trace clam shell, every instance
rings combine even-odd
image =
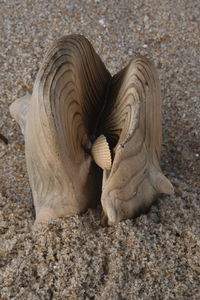
[[[36,223],[59,217],[79,214],[89,207],[96,205],[95,200],[101,198],[102,207],[109,224],[114,224],[123,219],[134,217],[141,211],[151,205],[157,192],[172,194],[173,188],[170,182],[161,172],[159,164],[160,150],[162,138],[161,117],[161,100],[159,78],[156,70],[152,63],[142,57],[137,57],[130,62],[127,67],[112,77],[88,40],[78,34],[62,38],[55,42],[47,53],[36,78],[32,95],[28,95],[16,101],[10,108],[11,114],[20,125],[25,136],[27,165],[36,209]],[[109,145],[104,135],[100,135],[92,145],[88,142],[101,130],[109,139]],[[103,169],[103,176],[98,168],[90,162],[92,156],[97,165]],[[0,139],[7,143],[6,139],[0,133]],[[112,162],[110,147],[111,147],[113,156]],[[87,155],[90,149],[92,155]]]
[[[108,143],[105,136],[104,135],[100,135],[96,140],[93,145],[91,150],[93,158],[96,164],[103,169],[110,170],[112,165],[111,152]]]

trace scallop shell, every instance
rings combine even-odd
[[[103,169],[110,170],[111,168],[112,163],[111,156],[111,152],[107,141],[105,136],[104,135],[100,135],[96,140],[93,145],[91,150],[93,158],[96,164]]]

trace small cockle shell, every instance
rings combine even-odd
[[[110,170],[112,164],[111,153],[108,142],[107,141],[105,136],[104,135],[100,135],[96,140],[93,145],[91,150],[93,158],[96,164],[103,169]]]

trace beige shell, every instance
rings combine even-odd
[[[96,140],[93,145],[91,150],[93,158],[96,164],[103,169],[110,170],[111,168],[112,162],[110,149],[107,141],[105,136],[104,135],[100,135]]]
[[[101,186],[101,174],[93,162],[91,156],[86,155],[85,149],[89,148],[90,137],[93,133],[95,123],[102,107],[106,88],[111,76],[101,60],[87,39],[79,35],[71,35],[55,41],[46,54],[34,84],[32,95],[17,100],[10,106],[10,111],[21,127],[24,134],[26,147],[26,160],[36,213],[36,223],[64,216],[76,215],[84,211],[89,207],[94,207],[100,198]]]
[[[162,173],[160,166],[160,150],[162,138],[161,117],[161,100],[159,79],[156,69],[150,61],[143,57],[136,57],[121,71],[113,76],[109,72],[87,39],[79,35],[71,35],[60,39],[53,44],[46,55],[36,78],[32,94],[15,101],[10,108],[10,112],[20,125],[25,138],[26,160],[36,213],[36,223],[54,218],[78,214],[97,204],[100,197],[103,210],[109,224],[117,223],[121,220],[137,216],[139,212],[144,210],[152,204],[157,193],[173,194],[173,188],[170,182]],[[91,150],[95,163],[104,170],[102,177],[101,171],[92,161],[90,150],[90,140],[101,131],[106,135],[100,135],[94,143]],[[112,160],[110,148],[114,149]]]

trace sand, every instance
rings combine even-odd
[[[1,209],[0,222],[1,239],[0,254],[0,299],[102,299],[162,299],[199,299],[200,274],[200,219],[199,196],[200,192],[199,179],[200,168],[199,161],[199,124],[200,102],[199,98],[200,72],[200,55],[199,21],[200,2],[196,0],[160,1],[153,0],[105,1],[68,1],[62,0],[52,1],[21,1],[1,0],[0,5],[1,49],[0,131],[8,140],[8,146],[0,139],[0,205]],[[160,196],[158,200],[149,213],[134,220],[126,220],[116,226],[103,228],[100,224],[100,209],[90,210],[81,216],[60,219],[41,226],[33,232],[34,211],[25,163],[24,140],[18,125],[10,116],[8,106],[17,98],[32,90],[33,83],[45,52],[55,39],[71,33],[79,33],[85,35],[91,42],[112,74],[118,71],[128,63],[131,58],[137,54],[142,54],[153,60],[158,70],[161,83],[163,103],[162,111],[163,119],[163,140],[161,164],[164,174],[172,181],[176,193],[172,196]]]

